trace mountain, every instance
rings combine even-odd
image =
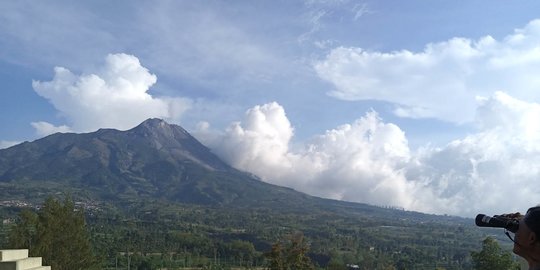
[[[26,142],[0,151],[0,219],[11,219],[18,211],[20,205],[5,203],[21,201],[39,204],[50,195],[70,194],[79,203],[97,203],[99,209],[89,215],[87,220],[93,232],[93,243],[114,263],[117,254],[128,246],[140,251],[159,252],[166,250],[216,260],[216,249],[233,257],[243,248],[234,245],[249,244],[259,252],[259,263],[263,261],[263,253],[269,251],[272,244],[288,233],[302,231],[311,241],[312,259],[322,266],[327,265],[331,256],[356,263],[366,255],[365,269],[377,269],[368,262],[384,261],[397,264],[410,263],[398,269],[432,269],[437,265],[446,265],[451,269],[467,269],[469,252],[478,248],[483,233],[476,229],[472,220],[458,217],[440,216],[313,197],[288,188],[268,184],[248,173],[237,170],[225,163],[178,125],[171,125],[159,119],[149,119],[132,129],[125,131],[105,129],[83,134],[59,133],[31,142]],[[0,236],[5,235],[5,231],[0,230]],[[133,239],[142,240],[134,243]]]
[[[82,134],[66,133],[57,133],[32,142],[26,142],[0,151],[0,185],[0,192],[8,189],[19,190],[19,194],[28,193],[31,188],[45,194],[47,190],[83,194],[91,199],[108,201],[125,200],[138,200],[144,198],[150,198],[176,202],[209,205],[269,205],[284,202],[295,204],[305,204],[311,197],[293,190],[268,184],[250,174],[236,170],[221,160],[180,126],[169,124],[159,119],[148,119],[133,129],[122,131],[111,129],[101,129],[95,132]]]
[[[430,220],[435,216],[376,207],[364,204],[338,201],[310,196],[292,189],[266,183],[251,174],[234,169],[221,160],[180,126],[169,124],[159,119],[148,119],[133,129],[122,131],[111,129],[101,129],[95,132],[82,134],[68,133],[58,133],[30,142],[26,142],[0,151],[0,194],[3,200],[14,199],[39,202],[49,195],[66,193],[83,200],[110,203],[115,206],[132,205],[147,201],[158,201],[162,203],[177,203],[210,206],[223,206],[241,208],[263,208],[300,213],[327,211],[349,215],[354,212],[367,216],[377,216],[381,218],[412,218]]]

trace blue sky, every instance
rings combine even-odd
[[[540,3],[533,1],[460,1],[391,1],[309,0],[303,1],[4,1],[0,5],[0,149],[57,132],[89,132],[101,128],[129,129],[149,117],[158,117],[183,126],[224,159],[236,167],[257,174],[265,181],[287,186],[318,196],[383,205],[393,205],[426,212],[471,215],[476,212],[521,211],[540,202],[537,182],[540,172],[537,160],[540,153],[539,105],[540,37]],[[509,188],[520,198],[503,205],[498,201],[507,198]]]

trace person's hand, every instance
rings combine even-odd
[[[511,213],[499,215],[495,215],[495,217],[502,217],[512,219],[521,219],[525,216],[518,212],[515,213]]]

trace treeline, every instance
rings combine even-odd
[[[70,209],[78,219],[83,219],[83,223],[73,221],[68,223],[83,225],[83,231],[77,233],[83,236],[85,231],[94,257],[100,269],[126,268],[129,264],[132,269],[147,269],[193,267],[206,267],[215,269],[269,267],[280,270],[279,265],[303,265],[304,269],[347,269],[347,265],[356,265],[362,269],[473,269],[471,251],[479,250],[484,236],[471,225],[456,223],[417,222],[411,219],[380,218],[358,213],[346,215],[322,210],[313,213],[289,212],[285,209],[271,209],[267,208],[251,209],[211,207],[169,204],[156,202],[133,204],[124,212],[114,208],[103,208],[95,213],[75,209],[70,199],[63,202],[51,198],[40,211],[27,211],[19,215],[17,225],[3,225],[2,247],[30,247],[31,252],[44,252],[31,243],[38,240],[39,230],[44,228],[37,221],[47,219],[43,209],[61,209],[57,213],[67,215]],[[25,235],[19,228],[26,228],[31,234]],[[58,222],[57,226],[68,226]],[[48,203],[55,207],[47,207]]]
[[[86,228],[84,213],[75,209],[73,201],[67,198],[62,202],[52,198],[48,198],[37,213],[26,208],[20,213],[18,223],[9,230],[8,237],[8,247],[12,249],[17,249],[22,248],[29,249],[30,256],[35,257],[42,257],[44,264],[52,267],[52,269],[59,270],[88,269],[100,269],[100,261],[96,256]]]

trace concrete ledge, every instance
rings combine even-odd
[[[23,270],[30,269],[43,266],[42,265],[42,258],[40,257],[28,257],[30,258],[26,258],[13,261],[3,262],[0,265],[0,270]]]
[[[0,250],[0,270],[51,270],[51,266],[42,266],[42,257],[28,257],[28,249],[19,249],[17,250]]]
[[[27,258],[28,256],[28,249],[14,249],[12,250],[0,250],[0,262],[11,261]]]

